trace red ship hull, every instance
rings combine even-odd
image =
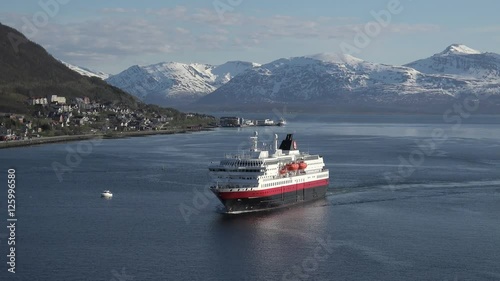
[[[212,189],[212,190],[225,207],[228,214],[235,214],[247,212],[252,212],[268,210],[280,208],[316,200],[325,197],[329,182],[327,179],[312,182],[285,186],[256,191],[246,191],[222,192]]]

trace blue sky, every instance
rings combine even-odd
[[[15,27],[43,46],[55,57],[76,65],[115,74],[134,64],[143,65],[166,61],[193,62],[220,64],[230,60],[241,60],[266,63],[279,58],[308,55],[319,53],[347,53],[369,61],[400,65],[440,52],[453,43],[461,43],[477,50],[500,53],[500,2],[492,0],[460,1],[403,0],[297,1],[230,0],[170,1],[145,0],[141,1],[122,0],[102,1],[54,0],[20,1],[1,1],[0,6],[0,22]],[[377,20],[376,14],[383,15],[382,20]]]

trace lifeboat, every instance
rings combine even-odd
[[[290,164],[286,165],[288,166],[288,170],[293,171],[297,171],[299,168],[299,164],[295,163]]]
[[[306,169],[307,167],[307,163],[303,162],[300,162],[299,165],[299,169],[302,170]]]
[[[280,169],[279,173],[282,175],[287,173],[287,169],[285,168],[281,168],[283,169]]]

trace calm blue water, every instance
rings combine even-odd
[[[289,125],[284,128],[259,128],[261,139],[271,145],[273,133],[293,132],[301,150],[322,154],[331,172],[331,185],[327,198],[317,202],[276,212],[227,217],[217,212],[219,202],[205,191],[208,182],[207,165],[224,154],[248,147],[248,138],[255,128],[220,129],[210,132],[87,142],[77,142],[0,150],[0,156],[3,181],[0,203],[0,280],[500,280],[500,118],[484,116],[467,118],[462,125],[454,127],[440,117],[388,116],[297,116],[288,119]],[[16,274],[7,273],[6,206],[6,168],[15,168],[17,177]],[[102,189],[110,189],[115,195],[112,200],[100,199]],[[64,164],[69,170],[54,171],[53,164],[60,168]],[[439,141],[431,136],[438,132],[442,133]]]

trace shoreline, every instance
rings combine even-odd
[[[55,143],[78,141],[87,140],[96,138],[111,139],[116,139],[132,137],[139,137],[156,135],[173,134],[190,133],[192,132],[209,131],[213,130],[214,127],[204,127],[200,128],[192,129],[187,128],[179,129],[162,130],[158,131],[138,131],[118,132],[114,132],[110,134],[96,134],[74,135],[69,135],[49,137],[33,138],[29,140],[24,140],[4,141],[0,142],[0,149],[5,149],[9,148],[22,147]]]

